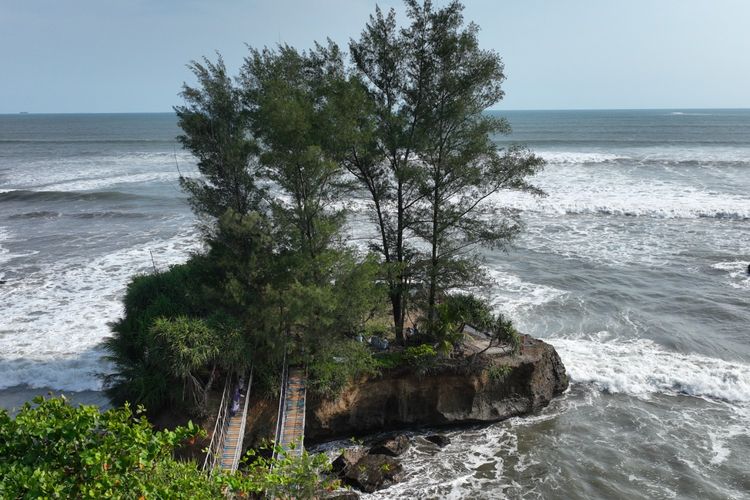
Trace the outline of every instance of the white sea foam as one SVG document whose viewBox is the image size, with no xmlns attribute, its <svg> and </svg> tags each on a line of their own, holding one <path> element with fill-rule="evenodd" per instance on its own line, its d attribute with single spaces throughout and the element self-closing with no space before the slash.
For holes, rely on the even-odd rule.
<svg viewBox="0 0 750 500">
<path fill-rule="evenodd" d="M 681 354 L 665 350 L 650 340 L 642 339 L 629 340 L 615 339 L 607 340 L 606 331 L 598 335 L 585 338 L 555 338 L 547 339 L 558 351 L 572 380 L 581 383 L 590 383 L 608 392 L 621 393 L 644 397 L 657 393 L 672 395 L 686 395 L 738 402 L 750 402 L 750 365 L 693 354 Z"/>
<path fill-rule="evenodd" d="M 423 445 L 417 440 L 401 458 L 406 467 L 406 476 L 403 482 L 394 485 L 385 490 L 361 496 L 368 499 L 407 498 L 443 498 L 447 499 L 484 498 L 477 493 L 482 491 L 482 485 L 492 485 L 485 493 L 490 494 L 493 498 L 502 497 L 505 490 L 511 486 L 504 477 L 503 471 L 506 466 L 507 457 L 518 455 L 518 438 L 511 430 L 503 426 L 491 426 L 478 429 L 467 429 L 446 434 L 456 442 L 445 447 L 436 456 L 433 445 Z M 522 470 L 528 463 L 518 464 Z"/>
<path fill-rule="evenodd" d="M 614 162 L 620 160 L 627 160 L 632 158 L 629 155 L 599 152 L 552 151 L 544 151 L 539 154 L 550 164 L 590 164 Z"/>
<path fill-rule="evenodd" d="M 539 306 L 565 296 L 567 292 L 556 288 L 523 280 L 517 276 L 497 268 L 488 268 L 486 270 L 494 284 L 491 300 L 491 305 L 512 317 L 517 317 Z"/>
<path fill-rule="evenodd" d="M 548 168 L 534 179 L 535 183 L 545 190 L 548 196 L 543 198 L 537 198 L 524 193 L 509 191 L 499 193 L 496 199 L 504 205 L 517 210 L 555 215 L 576 214 L 635 216 L 661 218 L 697 218 L 702 217 L 740 219 L 750 219 L 750 195 L 736 190 L 703 187 L 695 179 L 669 178 L 649 179 L 646 172 L 632 172 L 610 169 L 600 175 L 580 166 L 558 166 Z"/>
<path fill-rule="evenodd" d="M 6 228 L 0 227 L 0 265 L 7 263 L 12 257 L 9 250 L 3 246 L 3 242 L 9 238 L 9 233 Z M 0 268 L 0 278 L 2 278 L 3 274 L 2 268 Z"/>
<path fill-rule="evenodd" d="M 622 167 L 637 165 L 680 165 L 707 166 L 717 164 L 725 165 L 732 164 L 742 165 L 750 163 L 750 150 L 743 146 L 710 146 L 702 145 L 698 146 L 682 145 L 676 146 L 660 145 L 655 147 L 626 147 L 601 150 L 574 151 L 568 150 L 537 151 L 537 154 L 543 157 L 549 165 L 579 165 L 596 166 L 600 164 L 618 164 Z"/>
<path fill-rule="evenodd" d="M 750 262 L 746 261 L 729 261 L 727 262 L 722 262 L 711 265 L 712 268 L 723 271 L 727 271 L 729 285 L 734 288 L 748 290 L 750 290 L 750 274 L 748 274 L 748 268 Z"/>
<path fill-rule="evenodd" d="M 154 172 L 152 173 L 142 173 L 119 175 L 113 175 L 105 177 L 88 179 L 75 179 L 75 180 L 50 183 L 35 188 L 36 191 L 80 191 L 101 189 L 117 185 L 140 183 L 145 183 L 164 182 L 175 181 L 175 186 L 179 176 L 177 172 Z"/>
<path fill-rule="evenodd" d="M 0 323 L 0 389 L 21 384 L 73 391 L 101 389 L 101 383 L 96 374 L 107 370 L 97 346 L 110 334 L 107 324 L 122 314 L 121 298 L 126 282 L 136 273 L 149 272 L 152 267 L 150 249 L 160 268 L 185 260 L 189 252 L 198 248 L 198 241 L 192 230 L 187 230 L 177 236 L 165 241 L 156 241 L 151 245 L 128 248 L 87 261 L 62 261 L 24 277 L 23 281 L 8 283 L 0 288 L 0 301 L 3 305 L 3 316 Z"/>
<path fill-rule="evenodd" d="M 176 180 L 179 176 L 176 161 L 183 174 L 191 175 L 194 169 L 194 158 L 190 155 L 181 151 L 177 156 L 167 152 L 133 152 L 119 155 L 100 155 L 89 157 L 61 158 L 36 160 L 12 169 L 0 185 L 4 189 L 31 189 L 39 191 L 68 191 L 98 189 L 118 184 L 169 181 Z"/>
</svg>

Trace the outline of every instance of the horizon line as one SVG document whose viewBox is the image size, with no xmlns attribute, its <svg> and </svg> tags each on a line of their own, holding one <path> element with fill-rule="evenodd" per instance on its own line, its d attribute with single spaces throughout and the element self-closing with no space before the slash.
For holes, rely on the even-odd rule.
<svg viewBox="0 0 750 500">
<path fill-rule="evenodd" d="M 489 108 L 484 111 L 515 111 L 532 112 L 557 111 L 663 111 L 686 110 L 690 111 L 703 110 L 750 110 L 750 107 L 653 107 L 633 108 L 617 107 L 615 108 L 507 108 Z M 168 111 L 92 111 L 60 112 L 36 112 L 30 111 L 0 112 L 0 116 L 35 115 L 105 115 L 146 114 L 174 114 L 173 110 Z"/>
</svg>

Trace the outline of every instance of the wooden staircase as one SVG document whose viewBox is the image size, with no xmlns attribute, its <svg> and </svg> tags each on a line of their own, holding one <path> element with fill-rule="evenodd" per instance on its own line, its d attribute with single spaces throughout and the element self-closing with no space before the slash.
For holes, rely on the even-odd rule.
<svg viewBox="0 0 750 500">
<path fill-rule="evenodd" d="M 280 398 L 279 413 L 276 434 L 276 444 L 291 455 L 298 456 L 302 455 L 305 423 L 307 373 L 303 367 L 292 367 L 285 369 L 282 381 L 282 393 Z"/>
<path fill-rule="evenodd" d="M 232 402 L 232 390 L 234 386 L 230 378 L 226 381 L 221 400 L 214 429 L 206 457 L 204 461 L 203 468 L 211 473 L 217 469 L 231 472 L 236 470 L 243 451 L 243 441 L 245 430 L 249 397 L 252 381 L 252 371 L 239 401 L 239 410 L 232 416 L 230 410 Z"/>
</svg>

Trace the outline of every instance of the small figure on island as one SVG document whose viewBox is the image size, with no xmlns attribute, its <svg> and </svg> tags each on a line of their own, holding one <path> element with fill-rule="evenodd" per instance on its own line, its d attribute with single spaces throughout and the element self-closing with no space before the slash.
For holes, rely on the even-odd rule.
<svg viewBox="0 0 750 500">
<path fill-rule="evenodd" d="M 232 417 L 239 411 L 240 401 L 240 391 L 239 387 L 236 387 L 235 390 L 230 409 L 230 414 Z"/>
</svg>

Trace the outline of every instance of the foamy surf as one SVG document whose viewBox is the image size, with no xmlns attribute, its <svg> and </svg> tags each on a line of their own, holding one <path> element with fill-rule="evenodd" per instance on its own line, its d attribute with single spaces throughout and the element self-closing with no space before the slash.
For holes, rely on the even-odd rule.
<svg viewBox="0 0 750 500">
<path fill-rule="evenodd" d="M 727 262 L 722 262 L 711 265 L 711 268 L 718 270 L 727 272 L 727 281 L 731 287 L 738 289 L 750 290 L 750 273 L 748 273 L 748 268 L 750 262 L 746 261 L 729 261 Z"/>
<path fill-rule="evenodd" d="M 553 338 L 545 339 L 557 349 L 573 382 L 593 384 L 604 391 L 612 393 L 624 393 L 640 397 L 648 397 L 653 394 L 686 395 L 735 402 L 750 402 L 750 365 L 693 354 L 681 354 L 665 350 L 652 341 L 645 339 L 624 340 L 620 339 L 602 340 L 600 336 L 592 336 L 588 338 Z"/>
<path fill-rule="evenodd" d="M 68 391 L 101 390 L 101 381 L 97 374 L 107 371 L 98 344 L 111 333 L 107 324 L 122 314 L 121 296 L 127 283 L 134 274 L 152 272 L 151 250 L 160 269 L 184 261 L 190 252 L 200 248 L 200 243 L 193 230 L 186 230 L 177 236 L 142 247 L 127 248 L 84 262 L 63 261 L 28 276 L 22 281 L 7 284 L 0 288 L 0 303 L 5 304 L 0 331 L 11 333 L 0 336 L 0 389 L 25 384 L 34 387 L 48 387 Z"/>
<path fill-rule="evenodd" d="M 702 218 L 735 219 L 741 220 L 750 219 L 750 197 L 745 193 L 721 192 L 683 183 L 676 179 L 655 181 L 649 181 L 621 172 L 608 172 L 604 178 L 593 177 L 581 167 L 571 167 L 563 173 L 563 167 L 550 167 L 535 179 L 535 183 L 548 193 L 546 197 L 539 198 L 523 193 L 510 191 L 499 193 L 496 199 L 505 206 L 520 211 L 545 214 L 550 216 L 569 215 L 592 215 L 645 217 L 671 219 L 685 218 L 689 219 Z"/>
</svg>

